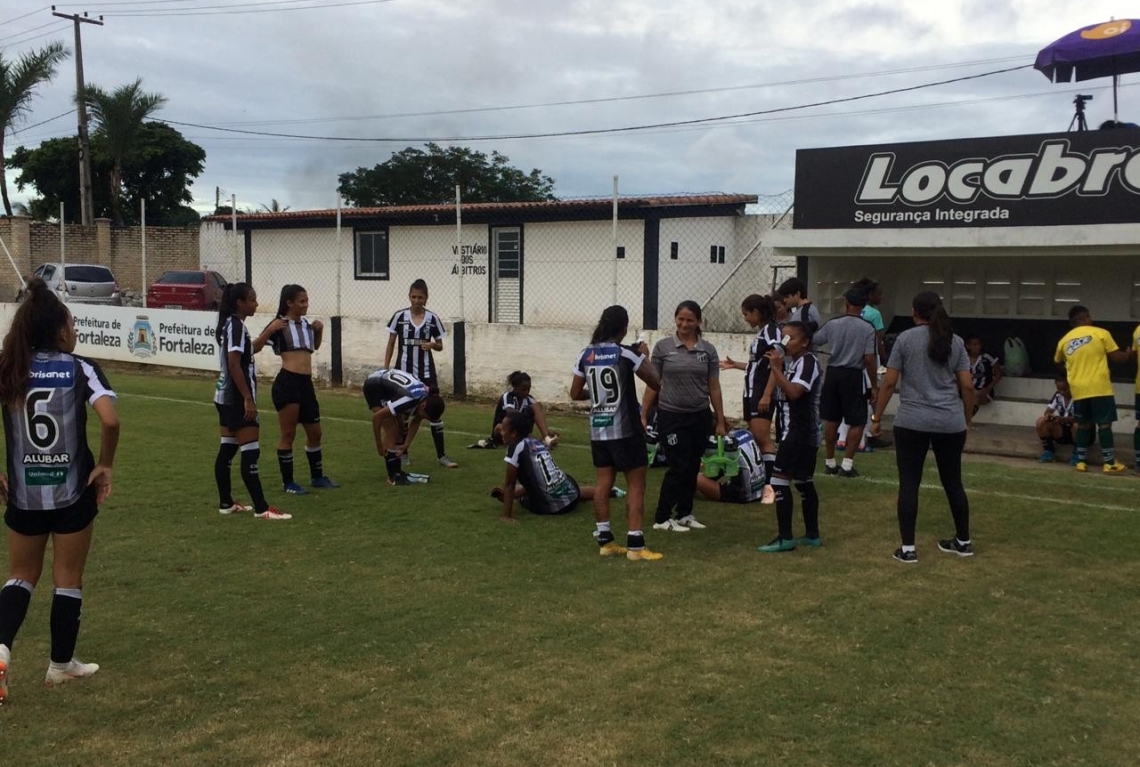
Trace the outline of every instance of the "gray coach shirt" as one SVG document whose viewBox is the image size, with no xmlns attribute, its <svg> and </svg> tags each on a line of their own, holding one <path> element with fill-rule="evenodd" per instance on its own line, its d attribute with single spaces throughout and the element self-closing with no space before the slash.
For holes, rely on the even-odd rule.
<svg viewBox="0 0 1140 767">
<path fill-rule="evenodd" d="M 813 336 L 813 349 L 830 343 L 830 356 L 828 367 L 854 368 L 862 370 L 866 368 L 865 355 L 876 355 L 876 339 L 874 327 L 866 320 L 858 316 L 844 314 L 830 320 L 819 328 Z"/>
<path fill-rule="evenodd" d="M 693 349 L 689 350 L 676 334 L 657 342 L 652 350 L 651 361 L 662 381 L 657 405 L 662 410 L 681 413 L 707 410 L 710 406 L 708 380 L 719 377 L 719 357 L 714 345 L 700 338 Z"/>
<path fill-rule="evenodd" d="M 899 394 L 900 403 L 895 420 L 895 426 L 921 431 L 941 433 L 958 433 L 966 430 L 964 407 L 959 392 L 956 374 L 969 369 L 969 363 L 963 340 L 957 334 L 952 337 L 950 358 L 947 364 L 940 364 L 931 359 L 928 353 L 929 343 L 929 330 L 927 325 L 919 325 L 900 334 L 895 341 L 887 366 L 900 372 Z"/>
</svg>

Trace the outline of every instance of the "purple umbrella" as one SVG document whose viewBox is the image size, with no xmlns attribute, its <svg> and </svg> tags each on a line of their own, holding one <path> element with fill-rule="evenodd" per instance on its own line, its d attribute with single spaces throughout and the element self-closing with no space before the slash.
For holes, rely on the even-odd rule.
<svg viewBox="0 0 1140 767">
<path fill-rule="evenodd" d="M 1140 71 L 1140 20 L 1115 20 L 1082 28 L 1064 36 L 1039 51 L 1034 67 L 1054 82 L 1081 81 L 1106 77 L 1113 77 L 1114 121 L 1117 116 L 1117 83 L 1120 75 Z"/>
</svg>

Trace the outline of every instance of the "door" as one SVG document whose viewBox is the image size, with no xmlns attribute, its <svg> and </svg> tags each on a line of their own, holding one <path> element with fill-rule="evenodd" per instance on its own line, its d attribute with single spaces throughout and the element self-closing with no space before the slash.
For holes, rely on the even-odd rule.
<svg viewBox="0 0 1140 767">
<path fill-rule="evenodd" d="M 491 227 L 490 321 L 498 323 L 522 323 L 522 227 Z"/>
</svg>

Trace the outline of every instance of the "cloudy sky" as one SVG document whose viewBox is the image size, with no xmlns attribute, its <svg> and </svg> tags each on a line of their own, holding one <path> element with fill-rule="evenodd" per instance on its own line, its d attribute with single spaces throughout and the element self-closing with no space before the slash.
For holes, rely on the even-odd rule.
<svg viewBox="0 0 1140 767">
<path fill-rule="evenodd" d="M 623 133 L 522 139 L 510 136 L 622 128 L 760 112 L 905 88 L 1032 64 L 1038 49 L 1076 28 L 1129 15 L 1126 3 L 1103 0 L 951 0 L 749 2 L 741 0 L 393 0 L 378 2 L 354 0 L 126 0 L 116 2 L 57 3 L 58 11 L 103 14 L 106 26 L 83 25 L 85 79 L 109 90 L 142 76 L 144 89 L 164 94 L 169 104 L 158 114 L 207 151 L 206 170 L 194 185 L 195 208 L 212 211 L 216 186 L 251 209 L 275 199 L 295 209 L 333 207 L 338 173 L 382 162 L 394 151 L 429 140 L 501 151 L 523 170 L 538 168 L 555 178 L 558 196 L 607 196 L 618 174 L 622 193 L 741 192 L 773 195 L 792 188 L 795 148 L 1058 131 L 1067 129 L 1075 92 L 1092 94 L 1090 124 L 1112 117 L 1109 81 L 1053 84 L 1032 68 L 856 101 L 686 127 L 654 128 Z M 0 52 L 7 60 L 57 38 L 72 47 L 72 27 L 36 0 L 0 0 Z M 21 132 L 6 139 L 6 150 L 75 132 L 74 114 L 48 120 L 70 109 L 75 67 L 70 60 L 41 92 Z M 1120 93 L 1122 119 L 1140 118 L 1140 74 L 1125 77 Z M 175 123 L 250 131 L 386 141 L 351 141 L 255 136 Z"/>
</svg>

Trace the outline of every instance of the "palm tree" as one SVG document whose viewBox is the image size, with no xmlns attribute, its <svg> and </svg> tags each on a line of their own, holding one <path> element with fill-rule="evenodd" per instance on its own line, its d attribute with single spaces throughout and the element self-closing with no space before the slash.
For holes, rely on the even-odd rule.
<svg viewBox="0 0 1140 767">
<path fill-rule="evenodd" d="M 58 64 L 68 57 L 69 52 L 59 41 L 48 45 L 38 51 L 23 55 L 16 61 L 6 61 L 0 53 L 0 193 L 6 215 L 11 216 L 13 212 L 9 199 L 5 176 L 4 139 L 11 128 L 26 116 L 38 85 L 53 79 Z"/>
<path fill-rule="evenodd" d="M 287 211 L 292 207 L 287 205 L 282 206 L 277 199 L 274 198 L 269 205 L 261 204 L 261 208 L 266 212 L 273 213 L 282 213 Z"/>
<path fill-rule="evenodd" d="M 159 93 L 142 93 L 140 78 L 130 84 L 122 86 L 109 93 L 98 87 L 87 87 L 84 97 L 96 126 L 95 135 L 101 138 L 102 142 L 112 161 L 111 186 L 112 211 L 115 222 L 121 224 L 123 220 L 121 206 L 123 166 L 125 159 L 132 151 L 144 121 L 166 103 L 167 99 Z"/>
</svg>

